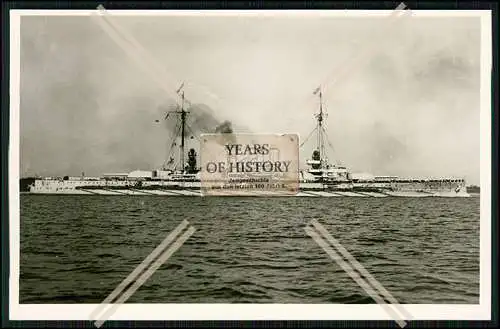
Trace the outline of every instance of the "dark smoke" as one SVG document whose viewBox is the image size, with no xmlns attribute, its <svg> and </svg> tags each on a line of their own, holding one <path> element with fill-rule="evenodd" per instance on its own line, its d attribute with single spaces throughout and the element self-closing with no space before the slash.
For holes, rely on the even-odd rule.
<svg viewBox="0 0 500 329">
<path fill-rule="evenodd" d="M 215 132 L 216 133 L 228 134 L 232 134 L 233 132 L 232 126 L 231 122 L 226 120 L 223 123 L 216 127 Z"/>
<path fill-rule="evenodd" d="M 211 109 L 208 105 L 202 104 L 194 104 L 187 108 L 185 135 L 186 138 L 195 137 L 204 133 L 233 133 L 232 123 L 228 120 L 221 121 L 217 117 L 213 109 Z M 159 107 L 160 112 L 165 113 L 171 112 L 168 119 L 166 121 L 166 127 L 169 132 L 174 132 L 180 137 L 180 113 L 175 113 L 175 111 L 179 111 L 179 107 L 170 105 L 165 107 L 164 105 Z"/>
</svg>

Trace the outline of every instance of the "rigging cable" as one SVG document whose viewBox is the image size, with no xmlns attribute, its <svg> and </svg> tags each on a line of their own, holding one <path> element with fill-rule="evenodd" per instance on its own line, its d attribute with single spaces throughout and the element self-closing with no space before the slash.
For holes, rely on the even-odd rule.
<svg viewBox="0 0 500 329">
<path fill-rule="evenodd" d="M 172 159 L 172 155 L 174 152 L 174 147 L 176 143 L 176 139 L 175 137 L 179 134 L 181 129 L 181 125 L 178 123 L 177 123 L 172 135 L 171 140 L 172 138 L 172 142 L 170 147 L 168 157 L 170 159 L 165 161 L 171 162 L 168 160 Z M 177 163 L 175 163 L 175 166 L 177 166 Z"/>
<path fill-rule="evenodd" d="M 299 148 L 300 148 L 307 142 L 317 129 L 317 127 L 315 127 L 311 132 L 307 138 L 300 144 Z"/>
<path fill-rule="evenodd" d="M 186 127 L 193 137 L 194 136 L 201 144 L 201 140 L 197 137 L 199 136 L 196 136 L 190 126 L 186 124 Z"/>
<path fill-rule="evenodd" d="M 336 152 L 333 146 L 325 129 L 323 127 L 323 131 L 326 137 L 326 140 L 331 149 L 333 154 L 335 158 L 335 162 L 338 164 L 342 164 L 337 160 L 337 157 L 335 155 Z"/>
</svg>

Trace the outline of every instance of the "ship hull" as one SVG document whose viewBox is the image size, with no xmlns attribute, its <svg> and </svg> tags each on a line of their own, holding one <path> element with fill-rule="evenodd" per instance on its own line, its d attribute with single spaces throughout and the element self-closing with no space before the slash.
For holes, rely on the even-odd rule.
<svg viewBox="0 0 500 329">
<path fill-rule="evenodd" d="M 51 180 L 42 179 L 35 180 L 28 190 L 30 194 L 88 195 L 126 195 L 149 196 L 202 196 L 200 181 L 186 182 L 169 181 L 151 182 L 140 182 L 123 181 L 75 180 Z M 299 192 L 287 196 L 300 197 L 413 197 L 469 197 L 464 184 L 447 180 L 442 181 L 392 182 L 383 184 L 379 183 L 347 184 L 327 185 L 314 182 L 301 182 L 299 186 Z M 249 193 L 253 196 L 284 196 L 283 194 L 270 191 L 262 191 L 262 193 Z M 234 196 L 234 193 L 228 192 L 224 196 Z"/>
</svg>

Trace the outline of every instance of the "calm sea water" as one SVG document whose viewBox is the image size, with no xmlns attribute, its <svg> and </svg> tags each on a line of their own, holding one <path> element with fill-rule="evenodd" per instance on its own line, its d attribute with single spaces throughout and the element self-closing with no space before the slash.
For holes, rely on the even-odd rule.
<svg viewBox="0 0 500 329">
<path fill-rule="evenodd" d="M 375 303 L 305 232 L 304 227 L 315 218 L 388 290 L 402 303 L 479 303 L 479 197 L 463 199 L 441 198 L 254 198 L 103 196 L 65 196 L 21 195 L 21 250 L 20 303 L 100 303 L 182 220 L 187 219 L 196 230 L 189 240 L 127 301 L 133 303 Z"/>
</svg>

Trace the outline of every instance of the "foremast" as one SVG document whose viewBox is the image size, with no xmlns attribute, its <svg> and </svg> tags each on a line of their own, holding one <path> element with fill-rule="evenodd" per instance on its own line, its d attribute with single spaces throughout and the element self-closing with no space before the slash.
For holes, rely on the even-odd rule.
<svg viewBox="0 0 500 329">
<path fill-rule="evenodd" d="M 172 150 L 176 144 L 176 139 L 180 133 L 180 142 L 179 153 L 180 163 L 175 164 L 174 171 L 178 172 L 183 175 L 190 174 L 195 174 L 199 171 L 196 167 L 196 159 L 197 155 L 195 150 L 192 148 L 189 150 L 187 164 L 185 159 L 186 155 L 186 132 L 189 130 L 193 133 L 187 124 L 187 117 L 190 112 L 185 109 L 186 103 L 188 103 L 185 97 L 185 94 L 183 89 L 184 85 L 183 82 L 176 92 L 181 98 L 180 108 L 176 110 L 167 112 L 165 119 L 167 119 L 171 113 L 177 115 L 180 119 L 178 123 L 179 126 L 175 129 L 176 133 L 173 137 L 173 141 L 169 151 L 169 154 L 171 155 Z M 168 165 L 174 163 L 174 158 L 170 156 L 170 158 L 167 162 Z"/>
</svg>

